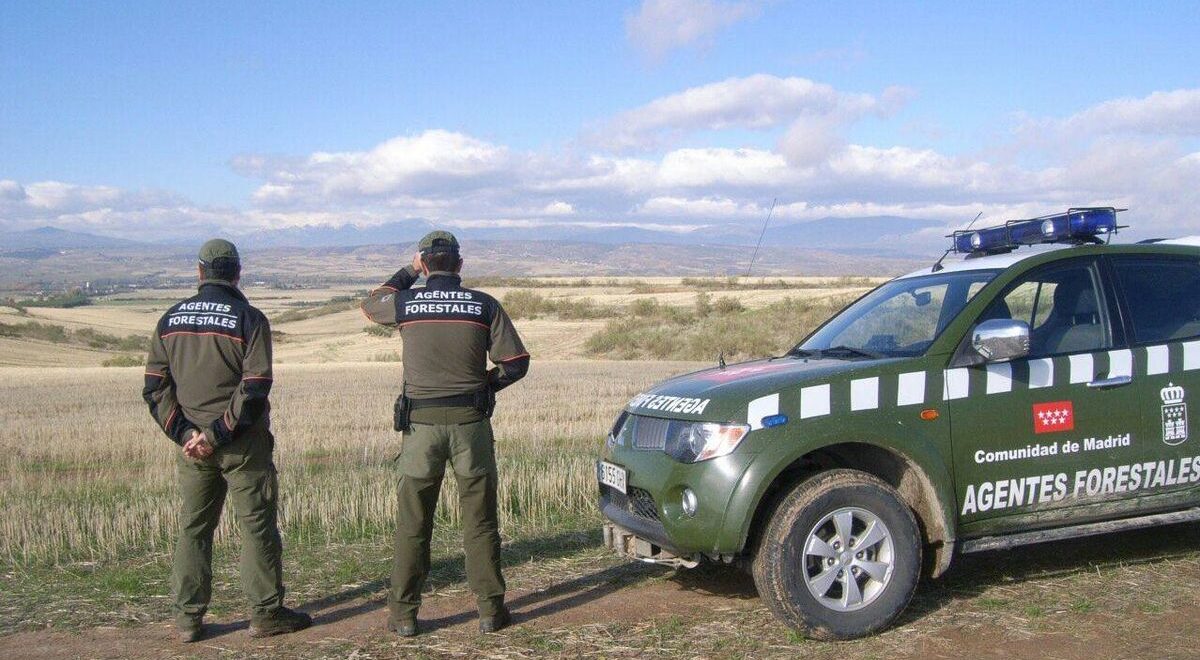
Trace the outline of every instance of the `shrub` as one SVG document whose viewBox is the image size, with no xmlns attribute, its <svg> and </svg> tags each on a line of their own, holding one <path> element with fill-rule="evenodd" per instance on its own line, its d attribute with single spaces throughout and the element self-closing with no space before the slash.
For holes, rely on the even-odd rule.
<svg viewBox="0 0 1200 660">
<path fill-rule="evenodd" d="M 379 337 L 391 337 L 394 333 L 394 327 L 382 325 L 371 325 L 363 328 L 363 332 L 369 335 Z"/>
<path fill-rule="evenodd" d="M 129 367 L 142 366 L 144 363 L 144 358 L 140 356 L 121 354 L 103 361 L 102 366 L 107 367 Z"/>
<path fill-rule="evenodd" d="M 727 296 L 722 296 L 713 303 L 713 309 L 717 314 L 722 315 L 744 312 L 746 309 L 740 301 L 735 298 Z"/>
<path fill-rule="evenodd" d="M 15 310 L 22 315 L 27 315 L 27 310 L 23 306 L 14 299 L 8 297 L 4 302 L 0 304 L 11 308 Z"/>
<path fill-rule="evenodd" d="M 610 318 L 618 314 L 618 310 L 613 306 L 596 304 L 591 298 L 584 298 L 579 300 L 555 300 L 547 301 L 550 308 L 560 319 L 569 320 L 578 320 Z"/>
<path fill-rule="evenodd" d="M 148 351 L 150 346 L 150 337 L 138 335 L 129 335 L 119 340 L 116 347 L 118 350 L 127 351 Z"/>
<path fill-rule="evenodd" d="M 855 297 L 851 295 L 799 300 L 788 298 L 759 309 L 747 310 L 733 298 L 722 298 L 713 303 L 713 313 L 707 316 L 692 314 L 648 300 L 633 304 L 627 315 L 610 321 L 586 341 L 585 348 L 590 355 L 614 359 L 715 360 L 722 352 L 727 358 L 748 359 L 781 354 Z"/>
<path fill-rule="evenodd" d="M 350 310 L 358 308 L 362 300 L 358 298 L 343 296 L 332 297 L 329 302 L 315 306 L 282 312 L 271 319 L 271 323 L 285 323 L 309 319 Z"/>
<path fill-rule="evenodd" d="M 3 328 L 2 335 L 47 341 L 58 343 L 64 343 L 68 341 L 68 331 L 61 326 L 46 324 L 31 321 L 18 324 L 0 324 Z"/>
<path fill-rule="evenodd" d="M 650 298 L 642 298 L 634 301 L 630 306 L 630 313 L 636 317 L 652 317 L 657 316 L 661 305 L 656 299 Z"/>
<path fill-rule="evenodd" d="M 0 336 L 18 337 L 57 343 L 70 343 L 83 345 L 102 350 L 145 351 L 149 350 L 149 337 L 137 335 L 119 337 L 98 331 L 87 327 L 72 331 L 61 326 L 30 321 L 18 324 L 8 324 L 0 323 Z"/>
<path fill-rule="evenodd" d="M 67 308 L 90 305 L 91 301 L 86 294 L 79 290 L 76 290 L 68 293 L 45 296 L 40 298 L 23 300 L 16 304 L 19 307 Z"/>
<path fill-rule="evenodd" d="M 590 298 L 575 300 L 546 298 L 540 294 L 526 290 L 515 290 L 507 293 L 502 300 L 503 307 L 512 319 L 533 319 L 548 315 L 553 315 L 565 320 L 574 320 L 608 318 L 618 315 L 618 311 L 615 307 L 597 304 Z"/>
<path fill-rule="evenodd" d="M 544 311 L 546 299 L 538 293 L 524 289 L 518 289 L 507 292 L 501 302 L 511 319 L 536 318 Z"/>
</svg>

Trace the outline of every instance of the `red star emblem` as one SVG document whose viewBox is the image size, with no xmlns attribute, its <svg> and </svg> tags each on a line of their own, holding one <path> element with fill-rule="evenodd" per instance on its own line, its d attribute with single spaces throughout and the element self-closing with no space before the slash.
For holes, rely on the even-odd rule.
<svg viewBox="0 0 1200 660">
<path fill-rule="evenodd" d="M 1038 434 L 1074 430 L 1074 419 L 1073 404 L 1070 400 L 1037 404 L 1032 405 L 1032 413 L 1035 433 Z"/>
</svg>

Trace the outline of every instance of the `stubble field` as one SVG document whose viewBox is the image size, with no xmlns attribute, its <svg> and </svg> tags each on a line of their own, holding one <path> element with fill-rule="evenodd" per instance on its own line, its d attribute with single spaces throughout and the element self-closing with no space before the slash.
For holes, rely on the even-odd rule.
<svg viewBox="0 0 1200 660">
<path fill-rule="evenodd" d="M 103 562 L 146 551 L 166 552 L 177 525 L 174 461 L 177 448 L 153 425 L 140 398 L 142 371 L 135 368 L 86 368 L 66 370 L 8 369 L 0 393 L 0 416 L 5 420 L 0 469 L 5 494 L 4 515 L 0 522 L 0 554 L 13 563 L 56 564 L 77 561 Z M 281 475 L 282 526 L 286 536 L 298 543 L 353 541 L 389 530 L 394 515 L 395 479 L 393 460 L 400 448 L 400 435 L 390 429 L 390 409 L 402 376 L 399 364 L 345 363 L 336 365 L 280 365 L 272 395 L 276 463 Z M 537 364 L 522 385 L 500 394 L 495 424 L 499 467 L 504 477 L 499 494 L 503 528 L 522 535 L 566 526 L 584 529 L 597 526 L 593 464 L 615 411 L 642 387 L 692 367 L 685 363 L 552 362 Z M 448 479 L 439 508 L 439 523 L 455 526 L 459 522 L 453 479 Z M 237 534 L 227 515 L 217 533 L 221 545 Z"/>
<path fill-rule="evenodd" d="M 593 462 L 615 413 L 629 397 L 658 380 L 714 362 L 718 350 L 742 357 L 783 351 L 829 313 L 872 283 L 858 278 L 737 281 L 656 278 L 591 281 L 556 279 L 490 282 L 485 289 L 506 301 L 535 358 L 529 378 L 501 394 L 496 421 L 504 557 L 519 625 L 501 635 L 474 636 L 456 531 L 457 507 L 451 478 L 441 498 L 427 608 L 435 630 L 409 644 L 384 633 L 382 604 L 393 524 L 399 436 L 390 430 L 390 408 L 401 378 L 399 339 L 369 332 L 351 299 L 362 289 L 247 290 L 250 298 L 270 315 L 277 335 L 277 380 L 272 396 L 289 601 L 317 614 L 318 626 L 294 638 L 251 644 L 240 629 L 244 616 L 236 573 L 237 533 L 228 514 L 218 532 L 213 620 L 223 623 L 215 639 L 197 647 L 174 646 L 169 637 L 169 555 L 177 521 L 173 447 L 152 424 L 140 398 L 141 368 L 98 366 L 138 355 L 128 344 L 147 333 L 167 305 L 188 291 L 146 291 L 75 309 L 0 308 L 0 323 L 17 328 L 0 341 L 0 527 L 0 655 L 67 657 L 279 657 L 496 657 L 571 656 L 830 657 L 1029 656 L 1052 657 L 1197 657 L 1190 625 L 1200 613 L 1200 527 L 1184 526 L 966 558 L 944 579 L 924 586 L 898 627 L 876 638 L 847 644 L 807 643 L 777 624 L 757 601 L 752 582 L 736 571 L 673 572 L 619 560 L 600 549 Z M 701 362 L 657 359 L 681 355 Z"/>
</svg>

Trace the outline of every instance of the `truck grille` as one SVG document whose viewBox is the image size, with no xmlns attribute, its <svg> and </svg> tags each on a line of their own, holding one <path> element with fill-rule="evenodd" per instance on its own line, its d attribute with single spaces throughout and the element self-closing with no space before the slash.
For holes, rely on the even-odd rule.
<svg viewBox="0 0 1200 660">
<path fill-rule="evenodd" d="M 630 415 L 628 423 L 632 425 L 633 446 L 638 449 L 647 450 L 663 450 L 665 446 L 670 420 L 634 415 Z"/>
<path fill-rule="evenodd" d="M 629 486 L 627 495 L 607 486 L 602 486 L 605 497 L 613 504 L 619 508 L 633 515 L 648 521 L 659 522 L 659 517 L 656 504 L 652 495 L 646 490 L 637 487 Z"/>
</svg>

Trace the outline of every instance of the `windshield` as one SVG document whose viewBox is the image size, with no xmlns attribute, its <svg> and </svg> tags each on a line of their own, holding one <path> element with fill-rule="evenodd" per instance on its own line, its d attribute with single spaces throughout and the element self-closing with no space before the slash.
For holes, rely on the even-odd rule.
<svg viewBox="0 0 1200 660">
<path fill-rule="evenodd" d="M 981 270 L 940 274 L 895 280 L 879 287 L 841 312 L 790 353 L 796 355 L 815 355 L 850 359 L 857 358 L 908 357 L 923 354 L 938 335 L 974 296 L 979 290 L 996 276 L 999 270 Z"/>
</svg>

